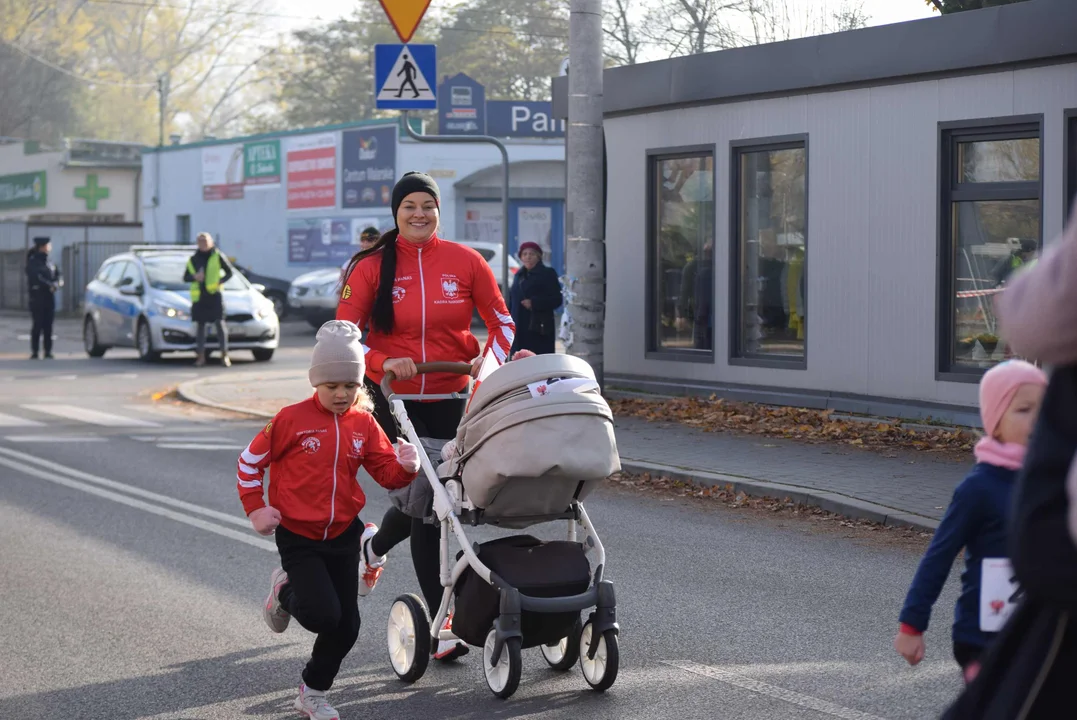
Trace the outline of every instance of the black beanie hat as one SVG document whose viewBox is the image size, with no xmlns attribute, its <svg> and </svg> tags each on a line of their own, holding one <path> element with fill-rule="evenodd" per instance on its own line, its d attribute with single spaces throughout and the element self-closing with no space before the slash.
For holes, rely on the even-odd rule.
<svg viewBox="0 0 1077 720">
<path fill-rule="evenodd" d="M 416 192 L 425 192 L 431 195 L 440 207 L 440 191 L 434 179 L 427 174 L 413 171 L 405 174 L 396 184 L 393 189 L 391 201 L 391 210 L 395 221 L 399 207 L 405 197 Z"/>
<path fill-rule="evenodd" d="M 36 248 L 40 248 L 44 246 L 50 242 L 50 238 L 46 237 L 33 237 L 33 243 Z"/>
</svg>

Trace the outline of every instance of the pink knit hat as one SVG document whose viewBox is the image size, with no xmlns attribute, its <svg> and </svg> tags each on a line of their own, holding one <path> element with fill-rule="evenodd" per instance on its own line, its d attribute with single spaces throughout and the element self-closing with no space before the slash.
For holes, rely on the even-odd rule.
<svg viewBox="0 0 1077 720">
<path fill-rule="evenodd" d="M 1010 360 L 997 365 L 984 374 L 979 386 L 979 400 L 981 419 L 987 436 L 993 436 L 1001 419 L 1011 403 L 1014 396 L 1021 385 L 1029 384 L 1047 386 L 1047 377 L 1043 371 L 1030 363 L 1020 360 Z"/>
</svg>

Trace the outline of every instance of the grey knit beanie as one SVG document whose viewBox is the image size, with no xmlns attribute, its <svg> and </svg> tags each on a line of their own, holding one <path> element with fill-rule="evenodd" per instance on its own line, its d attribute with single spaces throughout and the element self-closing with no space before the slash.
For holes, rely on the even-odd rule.
<svg viewBox="0 0 1077 720">
<path fill-rule="evenodd" d="M 309 373 L 309 379 L 312 386 L 333 382 L 349 382 L 362 383 L 365 372 L 365 360 L 359 328 L 351 321 L 333 320 L 323 324 L 317 333 Z"/>
</svg>

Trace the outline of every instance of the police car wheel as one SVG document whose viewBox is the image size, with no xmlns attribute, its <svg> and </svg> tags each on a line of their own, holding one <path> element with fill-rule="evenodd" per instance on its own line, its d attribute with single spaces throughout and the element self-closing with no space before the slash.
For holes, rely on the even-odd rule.
<svg viewBox="0 0 1077 720">
<path fill-rule="evenodd" d="M 107 347 L 99 344 L 96 325 L 92 318 L 88 317 L 84 319 L 83 334 L 84 348 L 90 358 L 100 358 L 105 354 Z"/>
<path fill-rule="evenodd" d="M 148 323 L 144 320 L 139 320 L 136 336 L 136 347 L 141 361 L 148 362 L 154 362 L 158 360 L 161 354 L 153 349 L 152 332 Z"/>
</svg>

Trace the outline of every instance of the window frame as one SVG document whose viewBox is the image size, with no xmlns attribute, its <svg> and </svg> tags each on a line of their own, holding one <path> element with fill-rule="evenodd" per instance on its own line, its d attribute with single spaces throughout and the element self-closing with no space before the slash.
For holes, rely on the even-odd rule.
<svg viewBox="0 0 1077 720">
<path fill-rule="evenodd" d="M 806 250 L 810 237 L 810 147 L 809 132 L 787 135 L 735 140 L 730 142 L 729 273 L 729 322 L 728 363 L 732 366 L 741 366 L 773 369 L 808 370 L 808 346 L 806 333 L 803 354 L 797 358 L 761 353 L 750 354 L 742 351 L 741 334 L 742 288 L 740 264 L 742 260 L 740 231 L 741 227 L 741 207 L 740 164 L 742 156 L 752 153 L 794 149 L 803 149 L 805 156 L 805 254 L 803 277 L 807 289 L 810 264 L 810 253 Z M 808 293 L 806 289 L 805 296 L 805 318 L 807 318 Z"/>
<path fill-rule="evenodd" d="M 937 206 L 936 347 L 935 377 L 937 381 L 978 383 L 987 369 L 961 366 L 953 360 L 955 297 L 953 282 L 955 266 L 952 209 L 955 202 L 1039 200 L 1040 204 L 1040 249 L 1043 247 L 1044 193 L 1044 114 L 1025 115 L 942 122 L 938 123 L 937 166 Z M 957 145 L 962 142 L 1036 138 L 1039 142 L 1039 181 L 971 183 L 958 182 L 956 172 Z M 1033 185 L 1038 186 L 1035 193 L 1030 190 Z"/>
<path fill-rule="evenodd" d="M 643 235 L 645 246 L 644 250 L 646 282 L 644 352 L 645 359 L 713 364 L 716 356 L 715 349 L 716 333 L 712 333 L 712 346 L 710 350 L 690 349 L 663 349 L 659 344 L 657 328 L 659 314 L 656 306 L 658 287 L 657 237 L 656 233 L 658 217 L 657 198 L 657 166 L 660 161 L 676 159 L 710 157 L 712 165 L 712 190 L 714 215 L 715 253 L 717 253 L 718 177 L 718 163 L 717 144 L 697 144 L 691 145 L 645 149 L 646 190 L 647 196 L 645 207 L 646 229 Z M 717 277 L 716 266 L 712 262 L 712 286 L 717 297 L 716 281 Z M 716 313 L 712 313 L 712 323 L 716 323 Z"/>
<path fill-rule="evenodd" d="M 1064 223 L 1069 221 L 1074 202 L 1077 201 L 1077 108 L 1064 110 L 1064 121 L 1063 154 L 1064 160 L 1063 181 L 1063 213 Z"/>
</svg>

